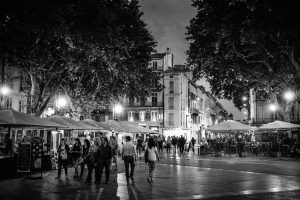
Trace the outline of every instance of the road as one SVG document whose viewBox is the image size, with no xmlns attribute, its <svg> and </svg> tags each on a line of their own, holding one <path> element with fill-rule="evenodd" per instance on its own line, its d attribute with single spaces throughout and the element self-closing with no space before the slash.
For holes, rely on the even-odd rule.
<svg viewBox="0 0 300 200">
<path fill-rule="evenodd" d="M 37 199 L 58 200 L 62 199 L 66 200 L 71 199 L 114 199 L 118 200 L 169 199 L 183 200 L 188 199 L 300 199 L 300 163 L 292 160 L 282 160 L 266 158 L 240 158 L 236 157 L 220 158 L 201 157 L 192 155 L 186 156 L 180 156 L 172 154 L 163 155 L 161 161 L 157 164 L 153 183 L 149 184 L 146 179 L 147 175 L 147 167 L 143 161 L 138 159 L 135 174 L 135 181 L 127 183 L 125 178 L 124 167 L 121 160 L 118 173 L 111 173 L 111 180 L 109 185 L 104 184 L 104 180 L 99 186 L 94 184 L 85 184 L 84 181 L 77 181 L 72 178 L 65 179 L 64 175 L 60 180 L 55 180 L 56 170 L 45 172 L 42 180 L 31 180 L 13 179 L 0 181 L 0 200 L 17 199 L 29 199 L 33 200 Z M 73 174 L 72 168 L 70 170 L 69 177 Z"/>
</svg>

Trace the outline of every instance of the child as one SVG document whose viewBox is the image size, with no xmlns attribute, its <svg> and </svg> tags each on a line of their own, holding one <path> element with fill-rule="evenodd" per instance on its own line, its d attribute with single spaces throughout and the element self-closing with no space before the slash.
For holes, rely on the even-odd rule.
<svg viewBox="0 0 300 200">
<path fill-rule="evenodd" d="M 160 160 L 158 154 L 156 146 L 155 148 L 155 143 L 153 138 L 149 138 L 148 142 L 148 146 L 145 152 L 145 160 L 146 164 L 148 161 L 149 171 L 149 177 L 148 175 L 147 179 L 149 183 L 153 182 L 153 179 L 152 179 L 155 168 L 155 162 Z"/>
</svg>

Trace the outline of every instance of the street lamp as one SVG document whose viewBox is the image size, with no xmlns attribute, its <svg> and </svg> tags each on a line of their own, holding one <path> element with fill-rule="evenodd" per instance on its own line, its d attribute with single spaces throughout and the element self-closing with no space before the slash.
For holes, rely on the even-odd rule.
<svg viewBox="0 0 300 200">
<path fill-rule="evenodd" d="M 242 99 L 242 101 L 247 101 L 248 98 L 245 96 L 243 96 Z"/>
<path fill-rule="evenodd" d="M 60 108 L 61 107 L 65 107 L 66 106 L 68 102 L 66 98 L 64 96 L 60 96 L 57 98 L 57 102 L 56 102 L 58 107 Z"/>
<path fill-rule="evenodd" d="M 295 97 L 295 93 L 292 91 L 286 91 L 284 94 L 284 99 L 288 101 L 289 103 L 289 101 L 293 101 Z"/>
<path fill-rule="evenodd" d="M 114 104 L 113 111 L 113 120 L 115 120 L 115 115 L 118 114 L 122 113 L 123 109 L 122 105 L 118 104 L 116 104 L 115 106 Z"/>
<path fill-rule="evenodd" d="M 10 92 L 10 88 L 8 86 L 4 85 L 2 87 L 1 85 L 0 91 L 1 95 L 5 96 L 9 94 Z"/>
<path fill-rule="evenodd" d="M 277 106 L 274 104 L 270 104 L 269 109 L 273 112 L 275 112 L 277 110 Z"/>
</svg>

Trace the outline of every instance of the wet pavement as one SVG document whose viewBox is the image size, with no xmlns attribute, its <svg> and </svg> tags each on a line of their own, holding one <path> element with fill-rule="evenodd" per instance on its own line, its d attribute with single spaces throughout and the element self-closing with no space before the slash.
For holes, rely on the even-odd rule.
<svg viewBox="0 0 300 200">
<path fill-rule="evenodd" d="M 99 186 L 94 184 L 85 184 L 84 181 L 77 181 L 72 178 L 73 172 L 71 167 L 68 180 L 63 175 L 60 181 L 54 179 L 57 174 L 56 170 L 43 173 L 43 180 L 33 180 L 13 179 L 0 181 L 0 200 L 17 199 L 29 199 L 33 200 L 37 199 L 58 200 L 62 199 L 66 200 L 71 199 L 114 199 L 118 200 L 169 199 L 183 200 L 188 199 L 300 199 L 300 162 L 296 162 L 292 160 L 282 160 L 266 158 L 241 158 L 235 157 L 215 158 L 189 155 L 187 156 L 179 156 L 172 153 L 168 155 L 164 154 L 163 157 L 156 167 L 153 183 L 149 184 L 146 179 L 147 175 L 147 167 L 143 161 L 138 159 L 135 174 L 135 181 L 126 182 L 124 170 L 124 166 L 121 161 L 118 173 L 112 173 L 109 185 L 106 185 L 103 180 Z"/>
</svg>

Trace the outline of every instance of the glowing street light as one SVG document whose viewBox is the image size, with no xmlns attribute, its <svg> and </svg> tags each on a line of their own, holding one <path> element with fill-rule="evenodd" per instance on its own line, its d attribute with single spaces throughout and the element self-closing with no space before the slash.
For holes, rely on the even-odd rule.
<svg viewBox="0 0 300 200">
<path fill-rule="evenodd" d="M 243 96 L 242 99 L 243 101 L 247 101 L 248 98 L 245 96 Z"/>
<path fill-rule="evenodd" d="M 4 85 L 2 87 L 1 85 L 0 91 L 1 95 L 5 96 L 9 94 L 10 92 L 10 88 L 8 86 Z"/>
<path fill-rule="evenodd" d="M 292 91 L 286 91 L 284 94 L 284 96 L 285 100 L 289 101 L 293 101 L 295 97 L 295 93 Z"/>
<path fill-rule="evenodd" d="M 59 96 L 57 100 L 57 106 L 60 107 L 65 107 L 66 106 L 68 102 L 66 98 L 63 96 Z"/>
<path fill-rule="evenodd" d="M 270 104 L 269 109 L 273 112 L 275 112 L 277 110 L 277 106 L 274 104 Z"/>
<path fill-rule="evenodd" d="M 114 111 L 116 114 L 120 114 L 123 110 L 123 107 L 119 104 L 117 104 L 116 106 L 115 104 Z"/>
</svg>

